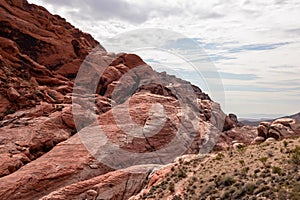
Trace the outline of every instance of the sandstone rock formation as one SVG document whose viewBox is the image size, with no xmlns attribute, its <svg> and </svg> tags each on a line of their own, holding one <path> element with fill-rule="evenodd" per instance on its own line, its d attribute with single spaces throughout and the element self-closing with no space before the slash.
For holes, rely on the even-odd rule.
<svg viewBox="0 0 300 200">
<path fill-rule="evenodd" d="M 100 44 L 89 35 L 82 32 L 71 25 L 64 19 L 57 15 L 52 15 L 45 9 L 39 6 L 33 5 L 24 0 L 0 0 L 0 56 L 0 86 L 1 96 L 0 117 L 3 118 L 5 114 L 11 113 L 19 109 L 35 106 L 41 101 L 45 101 L 51 103 L 62 103 L 64 100 L 63 95 L 71 93 L 73 84 L 71 80 L 75 77 L 79 67 L 85 57 L 91 49 Z"/>
<path fill-rule="evenodd" d="M 272 122 L 261 122 L 259 126 L 257 128 L 257 136 L 256 140 L 259 141 L 265 140 L 269 138 L 273 138 L 277 140 L 280 140 L 286 138 L 298 137 L 300 134 L 300 122 L 295 119 L 291 118 L 279 118 L 281 119 L 277 119 Z"/>
<path fill-rule="evenodd" d="M 212 101 L 208 95 L 189 82 L 163 72 L 157 73 L 137 55 L 122 53 L 107 53 L 104 48 L 88 34 L 82 32 L 57 15 L 52 15 L 42 7 L 30 4 L 23 0 L 0 0 L 0 147 L 0 198 L 7 199 L 125 199 L 139 192 L 153 167 L 144 166 L 149 163 L 158 165 L 172 162 L 175 156 L 200 152 L 204 154 L 215 148 L 224 149 L 233 145 L 234 141 L 247 144 L 256 136 L 255 128 L 241 125 L 234 114 L 226 115 L 218 103 Z M 280 132 L 279 137 L 290 135 L 292 130 L 298 134 L 298 125 L 292 121 L 282 120 L 268 126 L 265 138 L 273 136 Z M 85 76 L 78 76 L 81 72 Z M 124 168 L 127 170 L 115 170 Z"/>
<path fill-rule="evenodd" d="M 97 176 L 93 178 L 73 184 L 69 185 L 51 193 L 41 198 L 41 200 L 50 200 L 54 199 L 59 200 L 71 199 L 75 200 L 88 199 L 92 200 L 95 199 L 111 199 L 120 200 L 127 199 L 135 194 L 142 189 L 146 182 L 148 176 L 154 167 L 148 166 L 133 166 L 125 169 L 107 173 L 103 175 Z"/>
</svg>

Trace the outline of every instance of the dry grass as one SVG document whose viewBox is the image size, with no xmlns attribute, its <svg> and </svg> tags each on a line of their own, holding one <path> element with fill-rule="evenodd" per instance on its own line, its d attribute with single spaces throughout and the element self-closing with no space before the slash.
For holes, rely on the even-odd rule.
<svg viewBox="0 0 300 200">
<path fill-rule="evenodd" d="M 244 149 L 230 150 L 217 153 L 212 153 L 204 158 L 200 159 L 195 159 L 188 162 L 180 162 L 169 172 L 161 183 L 151 188 L 148 194 L 143 196 L 143 199 L 204 199 L 264 199 L 288 199 L 295 200 L 300 198 L 300 174 L 299 170 L 300 158 L 300 139 L 291 139 L 287 140 L 272 143 L 263 143 L 259 145 L 244 147 Z"/>
</svg>

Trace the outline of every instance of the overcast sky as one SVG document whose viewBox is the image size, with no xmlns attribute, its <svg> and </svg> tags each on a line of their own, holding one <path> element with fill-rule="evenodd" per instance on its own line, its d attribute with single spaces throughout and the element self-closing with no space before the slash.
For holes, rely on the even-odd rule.
<svg viewBox="0 0 300 200">
<path fill-rule="evenodd" d="M 199 52 L 192 48 L 191 39 L 202 47 L 221 76 L 225 93 L 225 101 L 220 100 L 223 108 L 226 112 L 232 112 L 241 117 L 256 117 L 260 114 L 272 115 L 279 115 L 292 114 L 300 111 L 299 101 L 300 95 L 300 0 L 267 0 L 263 1 L 235 0 L 212 0 L 208 1 L 190 0 L 153 0 L 149 1 L 143 0 L 88 0 L 84 1 L 74 0 L 50 0 L 46 2 L 41 0 L 29 0 L 29 2 L 44 6 L 52 13 L 59 14 L 80 29 L 93 35 L 100 43 L 110 37 L 120 34 L 125 34 L 129 31 L 145 28 L 157 28 L 169 30 L 180 34 L 184 36 L 171 45 L 177 47 L 193 57 L 199 57 Z M 218 101 L 219 97 L 214 95 L 203 83 L 195 73 L 187 67 L 181 59 L 173 55 L 168 55 L 164 52 L 139 50 L 137 53 L 158 71 L 166 70 L 189 80 L 208 92 Z M 207 78 L 212 80 L 217 77 L 208 74 Z"/>
</svg>

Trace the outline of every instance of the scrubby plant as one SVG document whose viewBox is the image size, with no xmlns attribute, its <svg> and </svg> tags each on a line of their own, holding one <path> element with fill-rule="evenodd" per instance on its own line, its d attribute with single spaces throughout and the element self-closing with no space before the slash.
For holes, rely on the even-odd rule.
<svg viewBox="0 0 300 200">
<path fill-rule="evenodd" d="M 182 200 L 182 199 L 179 195 L 175 195 L 172 200 Z"/>
<path fill-rule="evenodd" d="M 242 188 L 238 190 L 233 194 L 233 198 L 238 199 L 246 194 L 250 195 L 253 194 L 254 190 L 256 189 L 256 185 L 253 183 L 246 183 Z"/>
<path fill-rule="evenodd" d="M 268 158 L 266 157 L 260 157 L 259 160 L 266 168 L 266 163 Z"/>
<path fill-rule="evenodd" d="M 237 150 L 240 154 L 244 154 L 246 152 L 247 148 L 246 147 L 242 145 L 239 145 L 237 146 Z"/>
<path fill-rule="evenodd" d="M 171 168 L 172 173 L 174 170 L 175 172 L 175 169 L 173 165 Z"/>
<path fill-rule="evenodd" d="M 217 160 L 221 160 L 224 156 L 222 153 L 218 153 L 216 157 L 214 158 Z"/>
<path fill-rule="evenodd" d="M 240 161 L 239 159 L 239 163 L 243 166 L 245 166 L 245 162 L 242 158 Z"/>
<path fill-rule="evenodd" d="M 245 167 L 241 169 L 241 170 L 243 174 L 247 174 L 249 170 L 249 167 Z"/>
<path fill-rule="evenodd" d="M 168 190 L 172 193 L 174 193 L 175 189 L 175 186 L 173 182 L 172 181 L 169 185 Z"/>
<path fill-rule="evenodd" d="M 186 178 L 187 177 L 186 173 L 183 169 L 179 169 L 178 174 L 177 172 L 177 177 L 180 178 Z"/>
<path fill-rule="evenodd" d="M 291 160 L 293 164 L 299 165 L 300 163 L 300 147 L 298 146 L 295 147 L 295 148 L 291 150 Z"/>
<path fill-rule="evenodd" d="M 230 186 L 235 183 L 235 179 L 231 176 L 227 175 L 225 176 L 221 176 L 217 177 L 217 180 L 216 178 L 215 182 L 217 186 L 223 186 L 221 185 L 226 186 Z"/>
<path fill-rule="evenodd" d="M 273 165 L 272 170 L 273 173 L 281 175 L 281 168 L 279 167 L 274 166 Z"/>
</svg>

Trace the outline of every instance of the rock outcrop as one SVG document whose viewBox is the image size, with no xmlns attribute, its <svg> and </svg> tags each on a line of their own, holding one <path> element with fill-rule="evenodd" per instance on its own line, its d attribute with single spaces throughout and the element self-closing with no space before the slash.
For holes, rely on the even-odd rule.
<svg viewBox="0 0 300 200">
<path fill-rule="evenodd" d="M 63 186 L 85 180 L 108 172 L 112 170 L 101 163 L 98 163 L 89 153 L 81 142 L 79 137 L 75 135 L 70 139 L 57 145 L 49 152 L 43 156 L 29 163 L 22 167 L 17 171 L 7 176 L 2 177 L 0 183 L 0 190 L 1 198 L 6 199 L 38 199 L 47 194 Z"/>
<path fill-rule="evenodd" d="M 257 142 L 261 142 L 268 139 L 269 138 L 273 138 L 277 140 L 281 140 L 285 138 L 289 138 L 298 137 L 300 136 L 300 122 L 295 119 L 291 118 L 279 118 L 281 119 L 277 119 L 272 122 L 261 122 L 259 126 L 257 128 L 257 137 L 255 141 Z"/>
<path fill-rule="evenodd" d="M 75 183 L 65 187 L 59 189 L 41 198 L 41 200 L 50 200 L 54 199 L 58 200 L 73 199 L 71 200 L 92 199 L 111 199 L 120 200 L 127 199 L 135 194 L 143 188 L 146 183 L 147 178 L 150 173 L 154 168 L 150 166 L 134 166 L 132 167 L 112 172 L 83 181 Z"/>
<path fill-rule="evenodd" d="M 29 3 L 24 0 L 0 0 L 0 161 L 0 197 L 6 199 L 125 199 L 136 194 L 145 185 L 147 177 L 155 166 L 144 166 L 149 163 L 157 165 L 166 164 L 173 161 L 175 157 L 184 154 L 207 153 L 215 147 L 222 149 L 229 147 L 236 143 L 248 144 L 256 135 L 256 129 L 241 125 L 234 114 L 226 115 L 218 103 L 212 101 L 208 95 L 189 82 L 163 72 L 157 73 L 137 55 L 122 53 L 107 53 L 103 47 L 88 34 L 81 32 L 59 16 L 50 14 L 46 9 Z M 267 125 L 266 137 L 283 137 L 299 133 L 297 123 L 287 120 L 283 120 Z M 266 130 L 261 128 L 260 136 Z M 77 76 L 81 72 L 85 76 Z M 85 71 L 79 71 L 84 67 Z"/>
<path fill-rule="evenodd" d="M 1 94 L 0 117 L 3 118 L 5 114 L 9 114 L 23 108 L 33 107 L 42 101 L 53 103 L 60 103 L 64 102 L 64 95 L 72 92 L 73 81 L 71 81 L 75 76 L 82 62 L 91 49 L 92 49 L 100 44 L 88 34 L 82 32 L 70 24 L 64 19 L 57 15 L 51 15 L 45 8 L 28 3 L 24 0 L 1 0 L 0 3 L 0 66 L 0 90 Z"/>
</svg>

